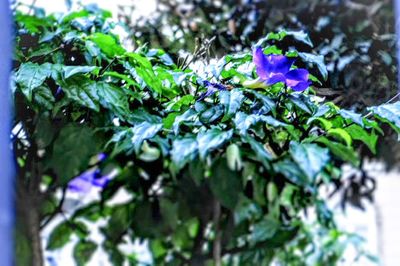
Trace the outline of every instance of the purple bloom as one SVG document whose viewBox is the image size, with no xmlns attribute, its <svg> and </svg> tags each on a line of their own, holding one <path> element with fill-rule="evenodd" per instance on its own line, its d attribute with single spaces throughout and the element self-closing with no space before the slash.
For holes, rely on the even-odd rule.
<svg viewBox="0 0 400 266">
<path fill-rule="evenodd" d="M 268 85 L 272 85 L 279 82 L 283 82 L 289 87 L 296 91 L 304 91 L 312 83 L 308 81 L 309 73 L 306 69 L 296 69 L 290 70 L 295 60 L 287 57 L 283 55 L 265 55 L 260 47 L 256 47 L 253 54 L 253 61 L 256 66 L 256 71 L 259 77 Z"/>
<path fill-rule="evenodd" d="M 84 172 L 80 175 L 71 180 L 68 184 L 68 190 L 74 192 L 87 193 L 91 190 L 93 186 L 103 188 L 107 185 L 110 179 L 107 175 L 102 176 L 99 170 L 97 169 L 95 170 L 89 170 Z"/>
<path fill-rule="evenodd" d="M 198 100 L 198 101 L 203 100 L 203 99 L 212 95 L 216 92 L 219 91 L 223 91 L 227 90 L 225 86 L 222 85 L 217 83 L 213 83 L 206 80 L 202 82 L 204 83 L 203 84 L 207 89 L 207 91 L 201 95 L 200 96 Z"/>
<path fill-rule="evenodd" d="M 99 162 L 100 162 L 104 161 L 107 157 L 107 154 L 103 153 L 101 153 L 97 155 L 97 158 Z"/>
</svg>

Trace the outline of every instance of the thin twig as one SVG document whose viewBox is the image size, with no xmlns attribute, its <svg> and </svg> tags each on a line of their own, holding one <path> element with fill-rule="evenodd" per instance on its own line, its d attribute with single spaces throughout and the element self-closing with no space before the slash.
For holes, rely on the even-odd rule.
<svg viewBox="0 0 400 266">
<path fill-rule="evenodd" d="M 50 223 L 57 214 L 62 212 L 62 207 L 65 200 L 66 192 L 66 188 L 64 188 L 62 192 L 62 196 L 59 203 L 54 211 L 50 215 L 40 226 L 40 228 L 41 230 Z"/>
</svg>

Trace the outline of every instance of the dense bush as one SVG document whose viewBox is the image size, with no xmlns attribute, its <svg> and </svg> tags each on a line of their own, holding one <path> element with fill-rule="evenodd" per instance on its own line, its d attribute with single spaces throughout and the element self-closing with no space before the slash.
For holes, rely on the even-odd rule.
<svg viewBox="0 0 400 266">
<path fill-rule="evenodd" d="M 178 65 L 162 49 L 151 49 L 151 43 L 131 51 L 126 51 L 114 33 L 109 13 L 91 6 L 86 9 L 60 15 L 30 15 L 15 11 L 17 33 L 15 57 L 14 92 L 15 109 L 13 145 L 18 167 L 18 257 L 20 265 L 43 265 L 40 232 L 57 214 L 63 214 L 64 221 L 54 229 L 47 242 L 47 250 L 62 249 L 74 236 L 80 239 L 73 251 L 78 265 L 85 265 L 99 245 L 108 253 L 113 265 L 121 265 L 128 260 L 132 266 L 139 264 L 140 256 L 134 253 L 125 254 L 119 248 L 122 243 L 139 240 L 148 243 L 154 265 L 269 265 L 272 261 L 286 265 L 333 265 L 341 259 L 346 246 L 354 242 L 360 256 L 364 254 L 357 237 L 342 233 L 336 228 L 332 213 L 326 204 L 327 196 L 319 191 L 324 187 L 333 190 L 341 185 L 342 165 L 349 164 L 356 169 L 361 165 L 356 151 L 365 146 L 374 154 L 383 122 L 400 131 L 399 104 L 390 103 L 370 108 L 367 116 L 343 109 L 315 95 L 320 82 L 316 76 L 325 73 L 325 66 L 317 55 L 299 51 L 295 48 L 311 42 L 304 32 L 282 31 L 270 34 L 258 42 L 253 52 L 232 53 L 208 62 L 186 60 Z M 94 187 L 101 187 L 101 199 L 79 208 L 72 214 L 64 213 L 63 203 L 67 193 L 87 193 Z M 89 228 L 102 219 L 101 232 L 105 238 L 100 244 L 92 239 Z M 109 204 L 121 189 L 131 196 L 123 203 Z M 291 49 L 282 50 L 276 45 L 288 38 L 292 38 Z M 297 66 L 310 64 L 321 71 L 311 74 Z M 369 193 L 371 184 L 362 184 L 359 193 Z M 196 52 L 206 52 L 208 47 L 201 46 Z M 306 219 L 308 211 L 316 214 Z"/>
</svg>

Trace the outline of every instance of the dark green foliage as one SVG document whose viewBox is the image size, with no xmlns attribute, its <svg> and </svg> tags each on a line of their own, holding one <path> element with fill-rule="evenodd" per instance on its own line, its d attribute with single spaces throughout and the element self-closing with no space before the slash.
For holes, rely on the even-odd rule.
<svg viewBox="0 0 400 266">
<path fill-rule="evenodd" d="M 137 256 L 122 253 L 118 246 L 127 239 L 148 241 L 154 265 L 203 265 L 217 260 L 213 247 L 219 246 L 224 265 L 267 265 L 272 261 L 288 265 L 333 265 L 341 259 L 340 246 L 336 245 L 338 231 L 335 227 L 332 213 L 326 205 L 326 198 L 319 193 L 321 187 L 334 185 L 341 189 L 341 166 L 348 163 L 359 166 L 358 150 L 365 144 L 374 152 L 382 121 L 398 130 L 398 103 L 373 107 L 368 117 L 341 109 L 332 102 L 325 102 L 313 93 L 319 89 L 311 87 L 303 93 L 293 92 L 280 83 L 268 87 L 256 80 L 250 53 L 228 55 L 202 69 L 193 71 L 191 65 L 179 66 L 162 50 L 152 50 L 142 46 L 133 51 L 127 51 L 112 32 L 112 24 L 106 11 L 90 9 L 63 15 L 57 18 L 16 14 L 18 48 L 16 52 L 14 76 L 15 123 L 25 133 L 14 136 L 14 149 L 19 165 L 19 185 L 32 188 L 31 179 L 39 181 L 33 192 L 39 195 L 39 205 L 52 198 L 58 189 L 66 190 L 68 182 L 85 170 L 96 169 L 105 174 L 114 169 L 116 174 L 101 193 L 101 200 L 82 207 L 70 218 L 55 228 L 49 239 L 48 249 L 62 248 L 74 233 L 81 239 L 74 249 L 74 257 L 79 265 L 85 264 L 98 247 L 88 239 L 87 224 L 102 219 L 107 223 L 100 229 L 105 238 L 101 245 L 116 266 L 128 261 L 135 265 Z M 303 32 L 279 32 L 263 40 L 266 53 L 281 53 L 302 58 L 304 63 L 317 63 L 311 56 L 303 57 L 295 48 L 278 50 L 274 45 L 293 37 L 303 45 L 311 46 L 311 39 Z M 309 235 L 312 231 L 303 215 L 308 209 L 316 212 L 315 226 L 323 232 L 323 240 L 333 241 L 330 247 L 321 246 Z M 224 85 L 227 89 L 198 100 L 207 90 L 204 79 Z M 111 206 L 107 204 L 122 187 L 132 196 L 126 203 Z M 100 163 L 95 156 L 103 151 L 110 156 Z M 323 63 L 317 59 L 318 68 L 325 76 Z M 40 219 L 52 218 L 47 212 Z M 321 254 L 320 258 L 313 260 L 314 254 Z"/>
</svg>

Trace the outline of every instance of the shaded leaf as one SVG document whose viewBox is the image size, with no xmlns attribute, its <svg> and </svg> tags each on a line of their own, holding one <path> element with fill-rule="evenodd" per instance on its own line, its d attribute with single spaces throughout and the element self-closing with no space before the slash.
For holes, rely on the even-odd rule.
<svg viewBox="0 0 400 266">
<path fill-rule="evenodd" d="M 209 130 L 200 132 L 197 136 L 198 147 L 200 158 L 204 159 L 209 152 L 213 150 L 218 148 L 232 137 L 233 133 L 233 130 L 224 131 L 217 128 L 214 128 Z"/>
<path fill-rule="evenodd" d="M 233 210 L 235 207 L 239 199 L 240 192 L 242 189 L 241 180 L 241 176 L 239 172 L 230 170 L 226 164 L 225 160 L 219 160 L 212 166 L 210 179 L 209 180 L 211 189 L 213 193 L 221 203 L 225 207 Z"/>
<path fill-rule="evenodd" d="M 308 178 L 311 183 L 318 174 L 319 174 L 329 161 L 330 157 L 329 154 L 329 150 L 321 147 L 315 144 L 311 144 L 291 142 L 289 151 L 293 159 Z"/>
</svg>

